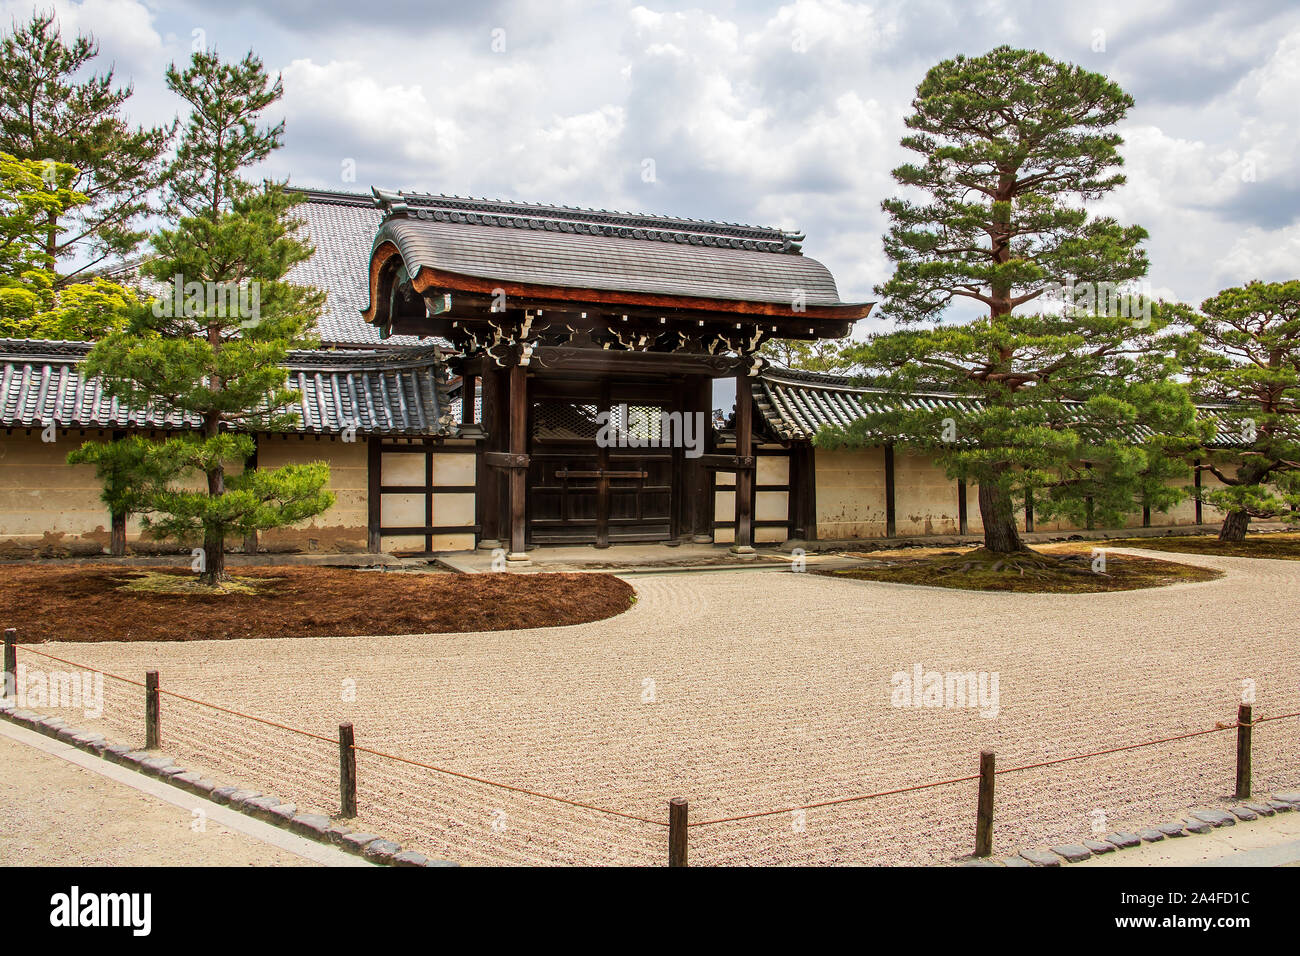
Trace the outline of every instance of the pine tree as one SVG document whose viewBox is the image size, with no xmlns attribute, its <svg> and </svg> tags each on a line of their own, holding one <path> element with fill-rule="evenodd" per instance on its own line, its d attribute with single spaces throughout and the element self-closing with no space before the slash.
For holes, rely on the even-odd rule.
<svg viewBox="0 0 1300 956">
<path fill-rule="evenodd" d="M 760 349 L 760 355 L 784 368 L 828 374 L 844 374 L 851 370 L 852 362 L 846 355 L 845 350 L 853 343 L 850 337 L 840 339 L 807 341 L 787 339 L 772 339 L 764 343 Z"/>
<path fill-rule="evenodd" d="M 135 293 L 100 278 L 57 290 L 49 268 L 53 261 L 45 246 L 45 224 L 50 216 L 61 217 L 85 201 L 85 196 L 71 187 L 77 171 L 66 164 L 25 160 L 0 152 L 0 338 L 80 339 L 99 335 L 121 326 L 128 310 L 139 303 Z"/>
<path fill-rule="evenodd" d="M 1036 52 L 1000 47 L 980 57 L 947 59 L 931 69 L 918 87 L 902 145 L 922 158 L 892 172 L 904 191 L 881 204 L 893 220 L 884 244 L 895 274 L 877 290 L 899 330 L 848 349 L 848 357 L 876 373 L 874 383 L 894 393 L 894 402 L 851 427 L 819 436 L 822 445 L 890 441 L 936 453 L 951 476 L 977 483 L 986 549 L 1001 555 L 1025 550 L 1014 515 L 1027 495 L 1036 494 L 1039 514 L 1109 522 L 1143 504 L 1167 508 L 1180 492 L 1166 484 L 1186 468 L 1173 455 L 1187 444 L 1195 412 L 1184 390 L 1170 379 L 1174 366 L 1162 341 L 1167 319 L 1129 312 L 1137 304 L 1126 285 L 1146 274 L 1145 229 L 1090 215 L 1083 203 L 1100 199 L 1123 182 L 1115 125 L 1132 105 L 1132 98 L 1107 78 Z M 960 409 L 907 409 L 909 390 L 939 389 L 963 399 Z M 986 310 L 987 315 L 967 324 L 951 324 L 950 306 L 961 301 Z M 1014 310 L 1051 301 L 1061 299 L 1034 316 Z"/>
<path fill-rule="evenodd" d="M 1200 467 L 1216 476 L 1227 487 L 1203 493 L 1204 500 L 1226 512 L 1218 539 L 1227 542 L 1244 541 L 1251 518 L 1300 519 L 1300 354 L 1300 280 L 1273 283 L 1251 282 L 1244 286 L 1226 289 L 1203 302 L 1199 312 L 1185 312 L 1185 320 L 1198 336 L 1201 346 L 1187 364 L 1199 398 L 1229 406 L 1220 412 L 1217 438 L 1232 440 L 1228 448 L 1219 441 L 1202 450 Z"/>
<path fill-rule="evenodd" d="M 298 393 L 288 388 L 284 365 L 290 350 L 311 345 L 308 333 L 324 303 L 323 294 L 283 281 L 288 270 L 311 255 L 311 246 L 297 237 L 291 209 L 300 200 L 275 183 L 252 184 L 240 174 L 279 146 L 283 123 L 270 128 L 259 125 L 260 114 L 280 97 L 282 89 L 251 53 L 236 63 L 223 63 L 216 54 L 200 52 L 185 70 L 168 69 L 167 85 L 190 104 L 191 110 L 169 181 L 167 204 L 180 218 L 152 240 L 154 256 L 141 267 L 144 274 L 173 285 L 173 294 L 135 312 L 126 331 L 108 336 L 96 345 L 86 362 L 86 373 L 102 377 L 107 393 L 131 407 L 179 413 L 200 421 L 200 434 L 143 443 L 83 446 L 74 460 L 97 465 L 116 506 L 145 512 L 144 524 L 154 536 L 203 541 L 204 581 L 215 585 L 225 577 L 224 543 L 228 535 L 280 527 L 320 513 L 333 504 L 325 462 L 234 472 L 255 450 L 250 430 L 280 431 L 296 422 Z M 131 475 L 135 491 L 146 499 L 127 501 L 107 485 L 109 476 Z M 206 478 L 206 491 L 193 491 L 182 483 L 196 473 Z"/>
<path fill-rule="evenodd" d="M 47 210 L 42 239 L 55 287 L 61 287 L 108 257 L 125 257 L 138 248 L 147 236 L 141 224 L 156 210 L 150 197 L 163 181 L 164 156 L 176 126 L 132 128 L 122 117 L 123 106 L 133 93 L 130 86 L 116 86 L 112 70 L 80 79 L 100 51 L 94 38 L 81 36 L 65 44 L 53 12 L 37 12 L 23 27 L 16 26 L 0 42 L 0 150 L 20 159 L 65 164 L 76 171 L 69 186 L 84 197 L 82 202 L 64 211 Z M 75 267 L 57 276 L 58 264 L 75 259 Z"/>
</svg>

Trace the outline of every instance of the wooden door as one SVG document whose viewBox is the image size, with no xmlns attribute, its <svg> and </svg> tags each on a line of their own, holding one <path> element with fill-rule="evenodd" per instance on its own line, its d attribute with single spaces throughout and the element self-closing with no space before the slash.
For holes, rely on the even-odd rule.
<svg viewBox="0 0 1300 956">
<path fill-rule="evenodd" d="M 674 492 L 679 454 L 662 443 L 661 413 L 672 409 L 671 399 L 645 397 L 646 386 L 614 389 L 608 381 L 592 385 L 585 394 L 569 388 L 537 383 L 529 403 L 530 462 L 528 476 L 528 531 L 531 544 L 593 544 L 601 548 L 612 543 L 668 540 L 674 535 Z M 620 424 L 618 440 L 605 447 L 597 440 L 603 422 L 611 413 Z M 630 400 L 616 401 L 622 391 L 628 392 Z"/>
</svg>

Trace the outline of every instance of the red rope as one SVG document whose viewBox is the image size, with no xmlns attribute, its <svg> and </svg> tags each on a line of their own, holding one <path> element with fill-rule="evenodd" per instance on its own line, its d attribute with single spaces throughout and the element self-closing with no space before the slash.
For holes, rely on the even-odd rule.
<svg viewBox="0 0 1300 956">
<path fill-rule="evenodd" d="M 669 823 L 491 780 L 375 750 L 354 745 L 352 750 L 466 780 L 595 812 L 665 828 Z M 980 774 L 949 779 L 777 809 L 752 812 L 688 823 L 688 827 L 702 827 L 815 809 L 979 780 Z M 1284 714 L 1255 718 L 1248 724 L 1234 722 L 1207 729 L 997 770 L 994 776 L 1013 773 L 1192 738 L 1276 720 L 1300 717 L 1300 711 Z M 173 698 L 328 743 L 337 744 L 338 740 L 165 690 L 158 691 Z M 55 661 L 103 675 L 137 687 L 145 687 L 143 683 L 36 650 L 29 645 L 21 645 L 22 649 Z"/>
<path fill-rule="evenodd" d="M 478 783 L 496 787 L 510 791 L 557 802 L 580 808 L 648 824 L 666 827 L 668 823 L 662 820 L 656 820 L 588 804 L 549 794 L 473 776 L 468 774 L 419 762 L 414 760 L 354 745 L 353 749 L 360 753 L 365 753 Z"/>
</svg>

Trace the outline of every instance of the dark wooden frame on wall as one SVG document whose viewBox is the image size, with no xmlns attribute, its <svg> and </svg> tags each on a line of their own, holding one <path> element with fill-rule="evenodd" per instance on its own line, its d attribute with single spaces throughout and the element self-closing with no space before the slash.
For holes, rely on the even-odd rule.
<svg viewBox="0 0 1300 956">
<path fill-rule="evenodd" d="M 884 453 L 886 524 L 886 537 L 891 538 L 896 536 L 896 496 L 895 473 L 895 452 L 893 444 L 886 444 L 884 448 Z"/>
<path fill-rule="evenodd" d="M 504 522 L 508 507 L 504 500 L 506 492 L 505 471 L 496 467 L 489 467 L 484 456 L 489 453 L 506 453 L 508 430 L 504 417 L 507 406 L 507 380 L 503 370 L 491 363 L 479 360 L 478 365 L 483 397 L 482 403 L 481 424 L 485 437 L 478 443 L 477 476 L 478 481 L 477 520 L 481 527 L 479 542 L 490 541 L 495 546 L 503 546 L 510 533 Z"/>
<path fill-rule="evenodd" d="M 749 499 L 750 503 L 749 514 L 756 514 L 757 494 L 761 492 L 786 492 L 789 512 L 789 502 L 793 500 L 794 489 L 788 476 L 786 484 L 758 484 L 756 478 L 756 467 L 749 472 L 755 478 L 750 483 Z M 760 457 L 787 457 L 791 464 L 790 476 L 793 477 L 793 448 L 759 448 L 752 448 L 751 455 L 756 459 Z M 793 526 L 789 515 L 783 519 L 751 519 L 752 529 L 780 527 L 787 529 L 787 535 L 791 536 Z M 738 485 L 717 485 L 716 480 L 717 471 L 727 471 L 720 468 L 712 471 L 710 502 L 715 503 L 717 490 L 731 488 L 734 493 Z M 735 519 L 711 521 L 711 526 L 714 530 L 721 529 L 734 529 L 736 525 Z M 726 454 L 725 445 L 722 454 Z"/>
<path fill-rule="evenodd" d="M 367 500 L 368 514 L 368 551 L 372 553 L 381 552 L 381 476 L 382 464 L 381 439 L 372 435 L 367 440 L 367 458 L 368 492 Z"/>
<path fill-rule="evenodd" d="M 257 531 L 253 530 L 245 535 L 243 545 L 245 554 L 256 555 L 259 549 L 259 537 Z M 253 453 L 245 460 L 244 467 L 246 471 L 256 471 L 259 466 L 259 444 L 257 434 L 251 436 L 254 443 Z"/>
<path fill-rule="evenodd" d="M 815 447 L 809 442 L 796 442 L 789 447 L 789 526 L 788 535 L 791 539 L 813 541 L 817 539 L 817 515 L 815 471 Z"/>
<path fill-rule="evenodd" d="M 480 534 L 480 524 L 439 526 L 433 524 L 433 497 L 437 494 L 478 494 L 478 485 L 435 485 L 433 478 L 433 459 L 435 454 L 478 454 L 476 445 L 448 445 L 439 439 L 425 439 L 404 443 L 372 436 L 368 440 L 368 551 L 380 552 L 383 536 L 424 536 L 425 553 L 433 553 L 433 536 L 444 534 Z M 424 524 L 416 526 L 382 526 L 381 521 L 381 503 L 383 494 L 419 494 L 424 496 Z M 382 482 L 382 457 L 384 453 L 424 454 L 424 482 L 413 485 L 387 485 Z"/>
</svg>

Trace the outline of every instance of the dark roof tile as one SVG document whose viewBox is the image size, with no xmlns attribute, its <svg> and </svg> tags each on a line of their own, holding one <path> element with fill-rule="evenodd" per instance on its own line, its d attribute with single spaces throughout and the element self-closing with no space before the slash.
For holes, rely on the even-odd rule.
<svg viewBox="0 0 1300 956">
<path fill-rule="evenodd" d="M 760 374 L 754 393 L 759 412 L 775 434 L 786 440 L 811 440 L 823 426 L 843 427 L 897 400 L 889 391 L 857 385 L 848 377 L 769 367 Z M 978 407 L 978 399 L 950 394 L 917 392 L 900 399 L 903 408 L 946 409 L 962 412 Z M 1213 447 L 1234 447 L 1246 444 L 1244 436 L 1235 431 L 1221 429 Z M 1197 408 L 1202 417 L 1224 421 L 1230 411 L 1226 406 L 1207 406 Z M 889 436 L 879 435 L 881 441 L 887 441 Z"/>
<path fill-rule="evenodd" d="M 290 352 L 286 384 L 299 392 L 299 421 L 290 431 L 297 433 L 338 434 L 353 426 L 358 434 L 417 436 L 451 435 L 456 427 L 446 389 L 446 370 L 434 345 L 406 349 Z M 68 428 L 197 428 L 201 423 L 197 417 L 158 409 L 129 410 L 104 394 L 101 381 L 84 377 L 78 368 L 91 347 L 90 343 L 0 339 L 0 427 L 43 427 L 49 423 Z"/>
</svg>

